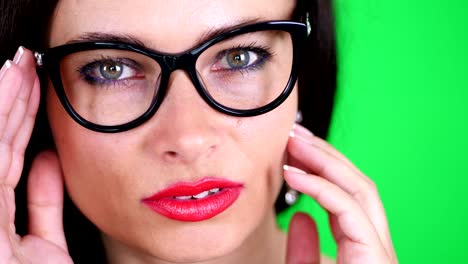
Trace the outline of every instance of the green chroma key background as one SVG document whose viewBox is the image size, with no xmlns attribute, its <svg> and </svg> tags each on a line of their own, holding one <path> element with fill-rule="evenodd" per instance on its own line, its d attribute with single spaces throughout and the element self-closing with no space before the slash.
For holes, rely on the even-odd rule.
<svg viewBox="0 0 468 264">
<path fill-rule="evenodd" d="M 362 171 L 376 182 L 387 213 L 394 244 L 400 263 L 466 263 L 468 256 L 468 114 L 468 1 L 462 0 L 442 1 L 428 0 L 334 0 L 337 24 L 338 62 L 339 66 L 338 91 L 329 141 L 355 163 Z M 281 226 L 286 227 L 292 213 L 297 210 L 309 212 L 318 222 L 323 253 L 334 256 L 336 249 L 329 228 L 325 212 L 310 198 L 303 196 L 292 209 L 280 215 L 278 219 Z"/>
</svg>

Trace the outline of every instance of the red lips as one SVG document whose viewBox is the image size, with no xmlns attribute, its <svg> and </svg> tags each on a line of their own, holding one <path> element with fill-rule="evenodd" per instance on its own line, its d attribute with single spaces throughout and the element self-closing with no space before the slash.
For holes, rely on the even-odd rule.
<svg viewBox="0 0 468 264">
<path fill-rule="evenodd" d="M 238 198 L 243 187 L 241 183 L 234 182 L 218 178 L 205 178 L 201 180 L 193 183 L 179 183 L 169 187 L 157 193 L 150 197 L 142 199 L 142 202 L 158 213 L 172 219 L 182 221 L 201 221 L 209 219 L 221 213 L 231 206 Z"/>
</svg>

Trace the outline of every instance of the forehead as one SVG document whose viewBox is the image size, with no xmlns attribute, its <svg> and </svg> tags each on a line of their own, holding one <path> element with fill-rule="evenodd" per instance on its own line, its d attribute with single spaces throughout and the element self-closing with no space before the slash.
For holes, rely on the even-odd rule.
<svg viewBox="0 0 468 264">
<path fill-rule="evenodd" d="M 99 1 L 91 0 L 60 0 L 51 23 L 50 46 L 55 46 L 63 44 L 84 34 L 94 32 L 130 35 L 143 41 L 148 46 L 156 47 L 161 51 L 176 53 L 190 48 L 206 32 L 235 25 L 247 20 L 275 20 L 290 18 L 295 5 L 295 0 L 169 0 L 103 0 Z"/>
</svg>

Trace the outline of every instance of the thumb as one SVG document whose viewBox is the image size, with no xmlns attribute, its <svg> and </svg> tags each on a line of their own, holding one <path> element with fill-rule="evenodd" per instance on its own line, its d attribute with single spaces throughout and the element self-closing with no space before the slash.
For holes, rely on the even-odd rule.
<svg viewBox="0 0 468 264">
<path fill-rule="evenodd" d="M 293 217 L 289 226 L 288 239 L 286 262 L 288 264 L 320 264 L 320 255 L 319 240 L 316 223 L 307 214 L 301 213 L 296 213 Z"/>
<path fill-rule="evenodd" d="M 68 252 L 63 229 L 63 181 L 61 167 L 56 153 L 49 151 L 38 154 L 33 162 L 27 183 L 28 195 L 29 231 L 30 235 L 35 235 L 56 245 Z"/>
</svg>

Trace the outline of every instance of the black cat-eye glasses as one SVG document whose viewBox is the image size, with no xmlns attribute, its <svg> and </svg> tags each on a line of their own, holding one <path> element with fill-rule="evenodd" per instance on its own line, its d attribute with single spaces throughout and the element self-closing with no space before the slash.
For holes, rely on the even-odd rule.
<svg viewBox="0 0 468 264">
<path fill-rule="evenodd" d="M 225 114 L 242 117 L 259 115 L 275 109 L 288 97 L 294 87 L 297 77 L 298 62 L 303 44 L 308 34 L 307 24 L 289 21 L 270 21 L 252 24 L 233 29 L 214 37 L 192 49 L 178 54 L 169 54 L 159 53 L 141 46 L 118 41 L 100 42 L 83 42 L 68 44 L 51 48 L 43 53 L 36 53 L 37 62 L 47 71 L 56 92 L 65 109 L 76 122 L 89 129 L 100 132 L 121 132 L 138 126 L 153 116 L 161 104 L 167 91 L 169 77 L 172 72 L 179 69 L 186 71 L 199 95 L 213 108 Z"/>
</svg>

